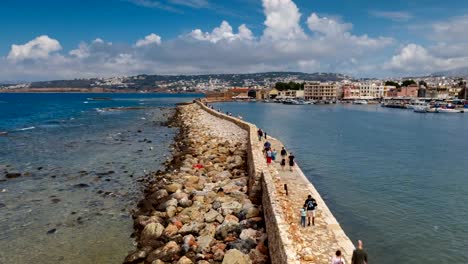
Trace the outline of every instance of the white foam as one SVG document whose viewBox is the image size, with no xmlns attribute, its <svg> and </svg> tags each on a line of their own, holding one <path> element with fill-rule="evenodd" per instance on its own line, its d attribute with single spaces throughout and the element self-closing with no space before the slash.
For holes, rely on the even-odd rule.
<svg viewBox="0 0 468 264">
<path fill-rule="evenodd" d="M 21 128 L 22 129 L 17 129 L 17 131 L 23 131 L 35 129 L 37 127 L 32 126 L 31 127 Z"/>
</svg>

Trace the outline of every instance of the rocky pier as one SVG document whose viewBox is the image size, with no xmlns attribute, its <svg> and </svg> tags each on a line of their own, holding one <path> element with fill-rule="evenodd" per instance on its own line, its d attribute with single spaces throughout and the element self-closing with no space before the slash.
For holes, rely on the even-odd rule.
<svg viewBox="0 0 468 264">
<path fill-rule="evenodd" d="M 197 104 L 178 106 L 172 125 L 180 127 L 180 133 L 175 139 L 173 155 L 167 163 L 166 170 L 151 174 L 146 180 L 145 198 L 140 202 L 133 216 L 137 249 L 126 257 L 124 263 L 147 263 L 156 264 L 167 263 L 190 264 L 221 263 L 225 264 L 270 263 L 266 230 L 262 206 L 253 203 L 248 197 L 248 184 L 249 180 L 248 165 L 249 134 L 246 130 L 233 123 L 210 114 Z"/>
</svg>

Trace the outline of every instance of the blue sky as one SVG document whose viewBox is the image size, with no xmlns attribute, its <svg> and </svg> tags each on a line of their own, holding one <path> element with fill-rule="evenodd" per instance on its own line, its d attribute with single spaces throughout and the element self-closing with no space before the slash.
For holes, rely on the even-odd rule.
<svg viewBox="0 0 468 264">
<path fill-rule="evenodd" d="M 177 74 L 223 72 L 258 72 L 271 70 L 328 71 L 339 72 L 360 76 L 393 76 L 430 73 L 435 71 L 468 66 L 468 41 L 461 37 L 468 35 L 468 1 L 456 0 L 395 0 L 391 1 L 349 0 L 237 0 L 227 1 L 205 0 L 86 0 L 50 1 L 3 0 L 0 4 L 0 67 L 0 80 L 43 79 L 103 76 L 143 73 Z M 147 41 L 137 42 L 148 36 Z M 238 31 L 242 24 L 242 34 Z"/>
</svg>

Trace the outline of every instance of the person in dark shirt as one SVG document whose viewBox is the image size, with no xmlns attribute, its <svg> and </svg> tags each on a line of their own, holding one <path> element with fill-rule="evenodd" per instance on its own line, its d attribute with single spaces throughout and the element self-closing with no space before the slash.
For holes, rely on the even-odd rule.
<svg viewBox="0 0 468 264">
<path fill-rule="evenodd" d="M 312 219 L 312 225 L 314 225 L 315 225 L 314 220 L 315 220 L 316 212 L 315 210 L 317 206 L 316 200 L 310 195 L 307 196 L 309 197 L 305 200 L 305 204 L 307 207 L 308 226 L 310 226 L 311 224 L 311 217 Z"/>
<path fill-rule="evenodd" d="M 295 156 L 294 157 L 293 153 L 290 153 L 289 158 L 288 156 L 289 161 L 290 171 L 293 171 L 293 168 L 295 164 L 294 160 Z"/>
<path fill-rule="evenodd" d="M 280 153 L 280 154 L 283 159 L 285 159 L 287 155 L 287 152 L 283 146 Z"/>
<path fill-rule="evenodd" d="M 263 136 L 263 131 L 260 129 L 258 129 L 257 133 L 259 141 L 261 141 Z"/>
<path fill-rule="evenodd" d="M 358 240 L 358 247 L 353 252 L 351 264 L 368 264 L 368 258 L 367 253 L 363 248 L 363 244 L 361 240 Z"/>
</svg>

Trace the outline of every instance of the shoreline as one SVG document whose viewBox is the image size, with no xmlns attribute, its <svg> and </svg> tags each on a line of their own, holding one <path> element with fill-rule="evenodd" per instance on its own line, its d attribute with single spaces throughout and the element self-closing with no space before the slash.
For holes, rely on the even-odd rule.
<svg viewBox="0 0 468 264">
<path fill-rule="evenodd" d="M 267 167 L 264 159 L 262 153 L 256 153 L 261 155 L 261 159 L 256 161 L 265 167 L 258 169 L 263 171 L 263 175 L 264 181 L 271 177 L 277 197 L 273 197 L 273 200 L 277 199 L 282 211 L 277 214 L 282 216 L 284 220 L 273 223 L 280 228 L 279 233 L 286 231 L 289 233 L 284 234 L 285 242 L 285 251 L 295 251 L 296 255 L 292 258 L 301 263 L 329 263 L 330 259 L 334 254 L 335 250 L 340 249 L 349 263 L 354 249 L 354 245 L 348 237 L 321 197 L 319 193 L 312 183 L 307 178 L 296 163 L 293 173 L 287 173 L 279 172 L 279 164 Z M 306 228 L 306 233 L 303 233 L 303 229 L 299 225 L 300 220 L 298 214 L 299 210 L 308 194 L 312 194 L 319 204 L 317 221 L 319 221 L 319 228 Z M 264 141 L 259 142 L 255 139 L 252 141 L 252 152 L 261 152 Z M 281 149 L 281 146 L 285 146 L 282 142 L 269 136 L 269 140 L 276 149 Z M 225 116 L 223 113 L 214 112 L 224 117 L 238 123 L 237 118 Z M 240 122 L 250 124 L 250 130 L 254 130 L 256 134 L 257 127 L 253 124 L 241 120 Z M 288 195 L 284 190 L 284 184 L 288 184 L 290 190 L 295 190 Z M 206 111 L 214 111 L 211 108 L 206 107 Z M 295 260 L 288 260 L 287 263 L 291 263 Z M 310 236 L 304 236 L 304 234 L 314 234 Z M 273 204 L 274 210 L 278 209 Z M 312 244 L 316 248 L 310 248 Z M 269 184 L 262 185 L 263 188 Z M 264 208 L 268 205 L 264 204 Z M 263 194 L 265 197 L 265 190 Z"/>
<path fill-rule="evenodd" d="M 134 232 L 132 236 L 136 237 L 137 249 L 129 253 L 124 263 L 160 263 L 176 261 L 180 263 L 219 263 L 231 260 L 240 260 L 244 263 L 268 263 L 268 252 L 262 208 L 252 203 L 247 195 L 248 175 L 247 171 L 246 132 L 227 121 L 213 117 L 196 104 L 179 104 L 169 123 L 169 127 L 179 127 L 179 132 L 174 139 L 172 157 L 165 164 L 165 170 L 152 173 L 145 180 L 146 188 L 142 199 L 133 214 L 134 224 Z M 220 122 L 224 126 L 217 127 Z"/>
</svg>

